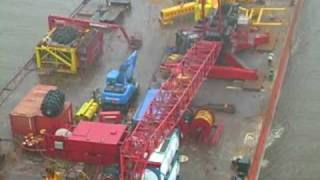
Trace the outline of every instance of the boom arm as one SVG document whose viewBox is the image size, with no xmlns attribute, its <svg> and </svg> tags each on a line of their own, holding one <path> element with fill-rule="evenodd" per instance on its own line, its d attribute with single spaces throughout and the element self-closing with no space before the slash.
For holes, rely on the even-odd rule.
<svg viewBox="0 0 320 180">
<path fill-rule="evenodd" d="M 148 159 L 150 155 L 173 130 L 182 117 L 184 111 L 186 110 L 209 73 L 210 69 L 215 63 L 220 53 L 222 42 L 215 42 L 199 41 L 190 49 L 187 52 L 177 68 L 175 73 L 172 74 L 166 82 L 162 83 L 159 91 L 149 106 L 147 111 L 142 119 L 129 137 L 125 141 L 121 148 L 120 164 L 121 170 L 120 180 L 131 179 L 141 179 L 143 173 L 148 163 Z"/>
<path fill-rule="evenodd" d="M 133 74 L 136 66 L 137 56 L 137 51 L 134 51 L 120 67 L 119 70 L 119 77 L 118 82 L 121 82 L 132 81 L 133 77 Z"/>
</svg>

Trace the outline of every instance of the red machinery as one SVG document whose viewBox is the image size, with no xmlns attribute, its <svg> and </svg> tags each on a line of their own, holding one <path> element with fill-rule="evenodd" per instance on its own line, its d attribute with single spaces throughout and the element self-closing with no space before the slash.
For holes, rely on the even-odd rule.
<svg viewBox="0 0 320 180">
<path fill-rule="evenodd" d="M 58 16 L 49 16 L 48 19 L 49 27 L 49 31 L 45 37 L 35 46 L 35 58 L 38 70 L 42 73 L 49 74 L 52 72 L 56 72 L 76 74 L 81 69 L 83 69 L 92 64 L 96 60 L 100 58 L 103 52 L 103 47 L 104 43 L 103 38 L 104 33 L 100 30 L 110 30 L 119 29 L 129 44 L 130 48 L 134 49 L 139 48 L 142 44 L 141 40 L 134 37 L 129 37 L 125 30 L 122 26 L 115 24 L 93 22 L 89 20 L 78 19 Z"/>
<path fill-rule="evenodd" d="M 67 17 L 55 16 L 51 16 L 51 14 L 48 18 L 49 25 L 49 29 L 52 29 L 55 25 L 56 24 L 62 23 L 63 24 L 69 24 L 78 25 L 84 27 L 91 27 L 106 30 L 120 30 L 122 34 L 128 43 L 131 49 L 138 49 L 142 44 L 142 43 L 141 39 L 137 39 L 137 37 L 133 36 L 129 36 L 123 26 L 116 24 L 101 22 L 93 22 L 89 20 L 72 18 Z"/>
<path fill-rule="evenodd" d="M 72 25 L 81 27 L 85 29 L 89 27 L 104 29 L 104 30 L 109 29 L 115 29 L 115 30 L 119 29 L 129 44 L 130 42 L 130 38 L 124 28 L 120 25 L 108 23 L 103 23 L 93 22 L 89 20 L 72 18 L 68 17 L 56 16 L 49 15 L 51 16 L 48 16 L 49 29 L 51 30 L 52 29 L 58 24 L 68 25 Z"/>
<path fill-rule="evenodd" d="M 250 30 L 249 28 L 244 28 L 238 27 L 235 31 L 231 33 L 230 39 L 232 46 L 233 52 L 234 52 L 246 49 L 254 48 L 258 46 L 259 45 L 265 44 L 269 42 L 269 34 L 267 33 L 255 33 L 251 35 Z"/>
<path fill-rule="evenodd" d="M 99 122 L 102 122 L 114 124 L 120 124 L 122 119 L 122 115 L 120 111 L 103 111 L 99 113 Z"/>
<path fill-rule="evenodd" d="M 45 143 L 46 155 L 53 157 L 76 162 L 83 162 L 98 165 L 108 165 L 119 162 L 119 151 L 120 145 L 126 136 L 127 134 L 127 126 L 120 124 L 109 124 L 97 122 L 93 122 L 81 121 L 73 130 L 69 131 L 66 129 L 62 129 L 62 133 L 56 132 L 55 135 L 51 134 L 45 134 Z"/>
<path fill-rule="evenodd" d="M 190 112 L 193 116 L 191 120 L 185 119 L 179 122 L 179 129 L 180 129 L 183 136 L 183 137 L 189 134 L 193 136 L 198 138 L 199 141 L 205 144 L 214 145 L 217 143 L 221 136 L 224 128 L 224 124 L 222 123 L 216 123 L 215 117 L 213 112 L 211 108 L 205 106 L 203 107 L 197 108 L 196 112 L 194 114 Z"/>
<path fill-rule="evenodd" d="M 140 179 L 148 162 L 147 160 L 150 155 L 173 130 L 182 118 L 183 114 L 186 110 L 209 73 L 211 68 L 215 63 L 220 53 L 222 46 L 221 42 L 198 41 L 186 53 L 166 82 L 162 83 L 159 91 L 150 105 L 142 120 L 138 124 L 130 136 L 125 140 L 120 152 L 121 156 L 120 160 L 121 174 L 120 179 Z"/>
<path fill-rule="evenodd" d="M 95 28 L 91 27 L 88 23 L 82 20 L 78 20 L 70 18 L 61 17 L 57 16 L 48 16 L 49 31 L 45 37 L 36 45 L 35 50 L 35 58 L 38 70 L 42 73 L 49 74 L 53 72 L 69 73 L 73 74 L 77 73 L 80 69 L 85 69 L 88 65 L 92 65 L 94 61 L 100 58 L 103 52 L 104 43 L 103 38 L 103 33 Z"/>
<path fill-rule="evenodd" d="M 208 76 L 212 78 L 230 79 L 247 80 L 257 80 L 258 78 L 257 70 L 253 69 L 250 69 L 246 68 L 240 64 L 232 54 L 225 52 L 223 55 L 225 65 L 218 65 L 212 66 L 211 70 Z"/>
<path fill-rule="evenodd" d="M 224 51 L 223 55 L 223 59 L 224 65 L 217 64 L 217 62 L 213 67 L 212 65 L 208 76 L 208 77 L 213 78 L 229 79 L 248 80 L 257 80 L 258 78 L 257 70 L 253 69 L 249 69 L 240 64 L 232 54 Z M 164 72 L 168 72 L 168 70 L 170 74 L 179 64 L 179 62 L 183 59 L 179 57 L 178 58 L 173 60 L 169 58 L 171 58 L 171 56 L 169 56 L 169 57 L 166 61 L 162 63 L 160 67 Z"/>
</svg>

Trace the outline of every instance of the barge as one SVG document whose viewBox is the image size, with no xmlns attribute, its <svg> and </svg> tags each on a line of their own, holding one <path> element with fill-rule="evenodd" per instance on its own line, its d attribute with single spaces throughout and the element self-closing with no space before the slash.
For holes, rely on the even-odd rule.
<svg viewBox="0 0 320 180">
<path fill-rule="evenodd" d="M 278 99 L 289 55 L 295 27 L 303 1 L 298 1 L 296 5 L 288 11 L 290 21 L 281 28 L 288 32 L 285 37 L 282 33 L 277 49 L 274 53 L 277 60 L 275 64 L 276 73 L 273 81 L 264 83 L 263 91 L 253 92 L 245 91 L 238 81 L 224 80 L 206 80 L 193 100 L 192 105 L 196 107 L 210 103 L 227 103 L 234 104 L 237 110 L 234 114 L 215 113 L 216 120 L 223 122 L 225 129 L 219 142 L 214 146 L 209 146 L 192 141 L 181 145 L 180 153 L 189 157 L 187 162 L 181 164 L 180 179 L 228 179 L 235 173 L 230 168 L 232 157 L 248 154 L 252 157 L 252 162 L 248 176 L 250 180 L 257 179 L 266 141 L 268 135 Z M 36 71 L 31 71 L 6 101 L 2 104 L 1 115 L 2 119 L 6 119 L 4 135 L 10 136 L 8 112 L 16 105 L 29 89 L 39 83 L 55 85 L 65 93 L 68 100 L 72 102 L 75 108 L 79 107 L 88 97 L 92 90 L 97 87 L 104 87 L 104 75 L 107 70 L 118 66 L 121 59 L 125 58 L 127 46 L 125 39 L 121 39 L 118 34 L 106 33 L 105 41 L 110 43 L 104 47 L 104 56 L 84 72 L 76 76 L 57 75 L 49 77 L 39 77 Z M 172 45 L 173 34 L 182 27 L 189 27 L 194 24 L 189 20 L 182 19 L 174 26 L 167 29 L 161 28 L 156 20 L 158 15 L 155 11 L 159 12 L 161 8 L 168 4 L 162 3 L 146 3 L 137 1 L 132 3 L 132 15 L 123 23 L 129 32 L 142 31 L 144 44 L 139 52 L 140 59 L 137 65 L 137 80 L 141 84 L 142 92 L 146 90 L 151 79 L 151 75 L 158 72 L 162 59 L 166 54 L 165 47 Z M 7 159 L 9 165 L 4 170 L 4 179 L 17 179 L 23 177 L 27 179 L 43 179 L 38 171 L 39 167 L 46 166 L 42 157 L 31 155 L 26 156 L 18 151 L 14 152 L 17 162 Z M 256 69 L 263 67 L 267 61 L 266 54 L 254 52 L 240 54 L 246 65 Z M 3 149 L 11 152 L 13 147 L 9 146 Z M 140 13 L 149 14 L 143 17 Z M 147 27 L 141 30 L 138 26 Z"/>
</svg>

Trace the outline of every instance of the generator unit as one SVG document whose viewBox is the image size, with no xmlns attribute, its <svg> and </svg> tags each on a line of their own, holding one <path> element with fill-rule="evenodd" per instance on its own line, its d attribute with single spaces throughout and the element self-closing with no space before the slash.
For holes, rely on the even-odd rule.
<svg viewBox="0 0 320 180">
<path fill-rule="evenodd" d="M 127 135 L 127 125 L 117 124 L 110 124 L 99 122 L 92 122 L 82 121 L 73 129 L 67 129 L 63 128 L 56 131 L 55 134 L 45 134 L 45 154 L 48 156 L 65 160 L 76 162 L 84 162 L 89 164 L 100 165 L 110 165 L 119 162 L 119 155 L 120 147 L 121 143 Z"/>
</svg>

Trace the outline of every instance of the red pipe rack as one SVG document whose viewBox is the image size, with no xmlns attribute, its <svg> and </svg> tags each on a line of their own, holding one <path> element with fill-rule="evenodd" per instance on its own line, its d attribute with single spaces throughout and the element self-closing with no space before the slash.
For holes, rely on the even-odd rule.
<svg viewBox="0 0 320 180">
<path fill-rule="evenodd" d="M 120 179 L 124 180 L 127 179 L 141 179 L 143 173 L 148 163 L 148 157 L 173 130 L 181 119 L 183 114 L 190 104 L 193 98 L 197 93 L 202 84 L 207 77 L 210 71 L 212 66 L 214 66 L 222 48 L 222 43 L 220 42 L 198 41 L 192 48 L 187 51 L 182 60 L 175 68 L 166 82 L 162 83 L 159 91 L 150 105 L 142 120 L 139 123 L 132 133 L 125 141 L 120 151 L 121 155 L 120 161 L 121 173 Z"/>
<path fill-rule="evenodd" d="M 94 22 L 89 20 L 76 18 L 67 17 L 50 15 L 48 17 L 48 23 L 50 31 L 53 28 L 58 24 L 64 24 L 73 25 L 84 28 L 85 29 L 90 27 L 95 28 L 107 30 L 109 29 L 113 30 L 117 30 L 119 29 L 128 43 L 130 44 L 131 42 L 131 40 L 129 36 L 123 26 L 116 24 L 108 23 Z"/>
</svg>

